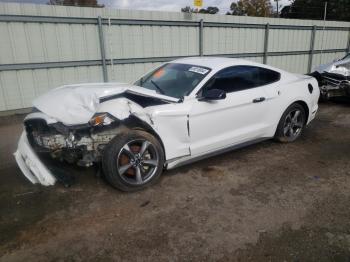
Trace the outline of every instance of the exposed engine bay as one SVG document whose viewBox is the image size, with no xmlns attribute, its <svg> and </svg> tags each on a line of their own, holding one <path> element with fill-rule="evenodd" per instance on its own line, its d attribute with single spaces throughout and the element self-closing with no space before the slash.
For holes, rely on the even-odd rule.
<svg viewBox="0 0 350 262">
<path fill-rule="evenodd" d="M 331 63 L 326 64 L 318 66 L 315 70 L 311 75 L 318 80 L 321 93 L 321 97 L 323 100 L 327 100 L 333 97 L 350 97 L 350 54 L 339 60 L 336 60 Z"/>
<path fill-rule="evenodd" d="M 74 127 L 68 127 L 59 122 L 51 124 L 47 124 L 43 119 L 29 119 L 24 122 L 25 128 L 30 145 L 34 148 L 36 152 L 43 153 L 49 153 L 53 158 L 67 161 L 69 163 L 76 163 L 81 166 L 91 166 L 95 162 L 99 162 L 103 148 L 116 134 L 116 129 L 112 127 L 107 128 L 93 127 L 86 125 Z"/>
</svg>

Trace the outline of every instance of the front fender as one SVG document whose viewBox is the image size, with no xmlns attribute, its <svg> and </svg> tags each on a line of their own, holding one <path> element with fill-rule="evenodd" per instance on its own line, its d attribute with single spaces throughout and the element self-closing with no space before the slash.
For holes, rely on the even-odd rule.
<svg viewBox="0 0 350 262">
<path fill-rule="evenodd" d="M 136 103 L 124 98 L 118 98 L 118 103 L 116 100 L 112 100 L 101 103 L 98 109 L 98 112 L 107 112 L 122 122 L 128 127 L 137 127 L 139 126 L 149 132 L 156 136 L 164 146 L 165 156 L 165 160 L 186 156 L 190 154 L 189 143 L 190 143 L 188 125 L 188 116 L 187 109 L 180 109 L 181 104 L 175 103 L 161 105 L 156 107 L 157 108 L 151 107 L 144 108 Z"/>
</svg>

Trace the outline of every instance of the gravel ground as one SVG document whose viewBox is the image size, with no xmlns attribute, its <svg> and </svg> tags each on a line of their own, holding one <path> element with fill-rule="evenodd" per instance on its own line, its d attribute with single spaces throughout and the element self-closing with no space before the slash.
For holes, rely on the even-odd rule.
<svg viewBox="0 0 350 262">
<path fill-rule="evenodd" d="M 159 183 L 145 191 L 129 194 L 116 191 L 95 174 L 93 169 L 70 167 L 68 172 L 76 177 L 76 182 L 70 189 L 58 184 L 52 187 L 44 187 L 30 184 L 17 168 L 12 155 L 21 130 L 20 117 L 2 119 L 0 130 L 0 261 L 217 261 L 350 261 L 350 103 L 322 103 L 318 117 L 305 131 L 301 139 L 292 144 L 281 144 L 269 141 L 166 172 Z"/>
</svg>

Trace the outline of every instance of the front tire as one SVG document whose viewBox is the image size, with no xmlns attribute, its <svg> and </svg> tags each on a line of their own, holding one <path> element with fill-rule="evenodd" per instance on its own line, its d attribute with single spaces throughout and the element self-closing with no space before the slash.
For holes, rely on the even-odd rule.
<svg viewBox="0 0 350 262">
<path fill-rule="evenodd" d="M 285 143 L 293 142 L 299 138 L 305 126 L 306 120 L 306 114 L 304 108 L 299 103 L 294 103 L 287 108 L 283 114 L 280 120 L 276 131 L 275 138 L 277 141 Z"/>
<path fill-rule="evenodd" d="M 164 151 L 159 141 L 153 136 L 145 131 L 137 130 L 130 130 L 130 131 L 117 135 L 106 147 L 103 154 L 102 165 L 105 176 L 108 182 L 114 187 L 122 191 L 137 191 L 155 183 L 158 179 L 163 171 L 164 159 Z"/>
</svg>

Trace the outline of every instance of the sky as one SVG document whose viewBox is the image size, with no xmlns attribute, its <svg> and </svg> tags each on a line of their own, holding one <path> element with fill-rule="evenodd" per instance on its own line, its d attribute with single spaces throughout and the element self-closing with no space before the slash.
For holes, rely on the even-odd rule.
<svg viewBox="0 0 350 262">
<path fill-rule="evenodd" d="M 187 5 L 193 6 L 193 0 L 98 0 L 99 3 L 103 4 L 107 7 L 122 9 L 152 10 L 167 11 L 171 11 L 176 12 L 180 11 L 182 7 L 189 6 Z M 229 9 L 231 3 L 238 0 L 203 0 L 203 7 L 210 6 L 216 6 L 220 9 L 220 13 L 225 14 Z M 31 3 L 46 4 L 49 0 L 0 0 L 0 2 L 16 2 Z M 283 6 L 289 4 L 289 0 L 280 0 L 279 4 Z M 272 0 L 271 1 L 274 7 L 276 6 L 276 2 Z"/>
<path fill-rule="evenodd" d="M 134 9 L 151 10 L 174 11 L 179 11 L 183 7 L 188 6 L 193 6 L 193 0 L 147 0 L 99 0 L 109 6 L 117 8 L 126 9 Z M 225 13 L 229 10 L 230 4 L 235 0 L 203 0 L 203 6 L 215 6 L 219 8 L 221 13 Z M 288 5 L 289 0 L 280 0 L 280 5 Z M 272 3 L 275 7 L 276 4 L 273 0 Z"/>
</svg>

